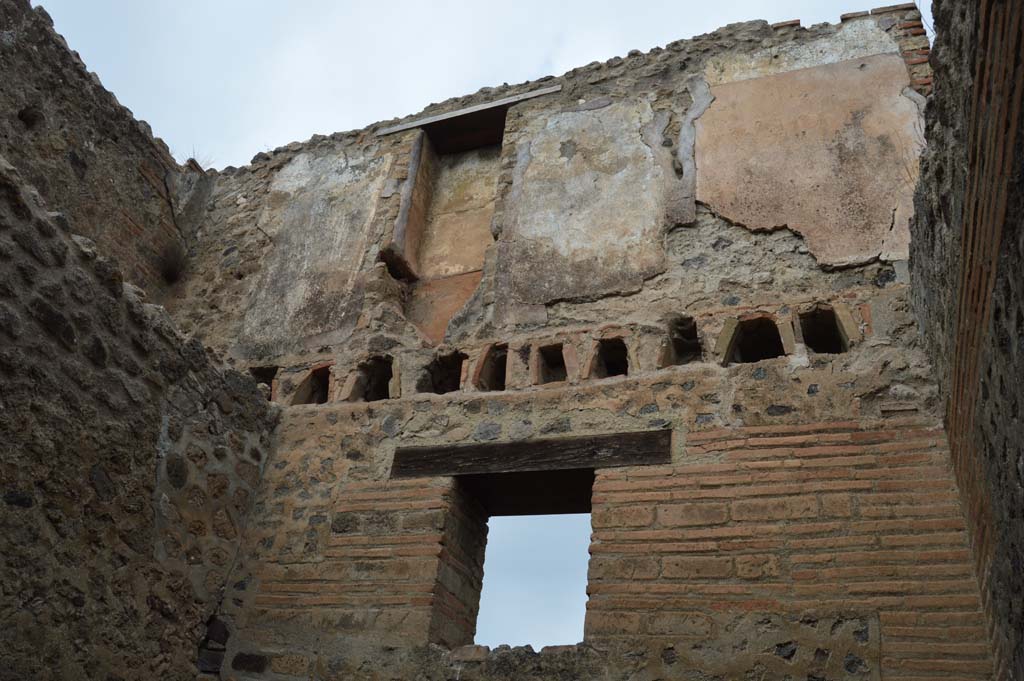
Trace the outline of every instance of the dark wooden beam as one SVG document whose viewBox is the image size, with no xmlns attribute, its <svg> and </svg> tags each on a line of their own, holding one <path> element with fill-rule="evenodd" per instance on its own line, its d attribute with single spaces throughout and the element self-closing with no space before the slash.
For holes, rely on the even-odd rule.
<svg viewBox="0 0 1024 681">
<path fill-rule="evenodd" d="M 635 465 L 667 463 L 671 461 L 671 430 L 657 430 L 588 436 L 536 439 L 526 441 L 413 447 L 400 447 L 396 450 L 391 478 L 403 478 L 540 471 L 552 471 L 576 469 L 596 469 Z"/>
<path fill-rule="evenodd" d="M 383 136 L 409 129 L 428 125 L 451 119 L 460 117 L 494 108 L 506 108 L 518 102 L 548 94 L 559 92 L 563 87 L 558 84 L 484 103 L 441 114 L 416 119 L 377 131 L 375 136 Z"/>
<path fill-rule="evenodd" d="M 458 482 L 484 509 L 488 516 L 548 515 L 553 514 L 590 513 L 594 471 L 590 469 L 572 469 L 568 470 L 466 475 L 456 478 Z"/>
</svg>

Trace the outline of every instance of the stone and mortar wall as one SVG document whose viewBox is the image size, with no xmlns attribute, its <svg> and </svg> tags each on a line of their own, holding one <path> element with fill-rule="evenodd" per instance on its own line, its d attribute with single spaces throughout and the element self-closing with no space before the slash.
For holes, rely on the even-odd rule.
<svg viewBox="0 0 1024 681">
<path fill-rule="evenodd" d="M 134 118 L 100 82 L 53 28 L 51 19 L 42 8 L 32 8 L 28 0 L 3 0 L 0 4 L 0 153 L 39 191 L 50 206 L 67 214 L 79 232 L 97 243 L 101 251 L 119 259 L 127 279 L 155 296 L 163 296 L 170 279 L 184 268 L 190 198 L 201 198 L 205 187 L 201 172 L 179 168 L 162 141 L 154 138 L 147 124 Z"/>
<path fill-rule="evenodd" d="M 926 110 L 928 147 L 915 200 L 911 265 L 915 306 L 925 341 L 932 352 L 941 384 L 954 463 L 969 522 L 973 554 L 998 663 L 997 678 L 1024 679 L 1024 435 L 1019 406 L 1024 399 L 1020 378 L 1024 373 L 1024 295 L 1020 273 L 1024 249 L 1024 181 L 1020 170 L 1024 164 L 1024 124 L 1020 70 L 1024 64 L 1024 31 L 1019 3 L 936 1 L 935 5 L 937 40 L 932 60 L 936 73 L 935 91 Z"/>
<path fill-rule="evenodd" d="M 163 309 L 146 303 L 143 292 L 124 281 L 115 261 L 105 258 L 92 240 L 70 233 L 76 226 L 63 214 L 44 211 L 38 193 L 0 156 L 0 451 L 0 532 L 4 547 L 0 564 L 0 654 L 2 679 L 194 679 L 200 640 L 209 636 L 204 626 L 217 608 L 266 459 L 274 413 L 249 377 L 213 365 L 201 343 L 180 335 Z"/>
<path fill-rule="evenodd" d="M 548 678 L 566 667 L 589 678 L 745 678 L 807 678 L 990 678 L 991 664 L 977 589 L 944 435 L 932 419 L 902 416 L 842 421 L 764 406 L 796 403 L 814 383 L 823 399 L 839 402 L 845 388 L 825 382 L 833 367 L 809 368 L 788 379 L 785 359 L 723 369 L 706 363 L 673 368 L 656 374 L 502 394 L 423 395 L 367 405 L 342 403 L 288 408 L 279 430 L 274 465 L 265 478 L 246 538 L 247 549 L 221 613 L 232 631 L 223 679 L 447 678 L 461 669 L 462 678 Z M 585 645 L 545 653 L 459 648 L 450 655 L 431 645 L 469 643 L 436 630 L 436 618 L 463 583 L 444 568 L 466 545 L 452 539 L 458 503 L 451 479 L 389 480 L 395 446 L 528 439 L 666 427 L 675 430 L 672 465 L 599 470 L 595 486 Z M 717 428 L 705 415 L 712 410 L 758 415 L 759 426 Z M 760 394 L 729 394 L 732 385 L 746 385 Z"/>
<path fill-rule="evenodd" d="M 490 90 L 427 108 L 426 116 L 557 84 L 562 90 L 517 103 L 508 110 L 481 281 L 441 334 L 423 329 L 411 306 L 428 286 L 409 277 L 413 249 L 404 243 L 411 213 L 428 210 L 418 130 L 376 135 L 386 124 L 289 145 L 217 174 L 198 237 L 198 266 L 171 309 L 176 319 L 240 366 L 275 367 L 274 400 L 293 405 L 314 369 L 329 368 L 326 404 L 287 407 L 220 615 L 230 633 L 222 679 L 581 678 L 989 678 L 992 667 L 930 366 L 916 338 L 905 277 L 911 192 L 917 177 L 922 97 L 931 90 L 926 39 L 913 5 L 847 16 L 839 26 L 749 23 L 532 83 Z M 396 446 L 508 441 L 659 428 L 675 431 L 669 466 L 597 471 L 586 639 L 580 646 L 544 651 L 449 648 L 472 641 L 478 558 L 459 537 L 475 535 L 452 479 L 389 480 Z M 768 314 L 779 326 L 786 355 L 751 365 L 729 365 L 723 354 L 737 319 Z M 805 348 L 796 318 L 819 302 L 841 311 L 851 347 L 842 355 L 820 355 Z M 703 351 L 697 362 L 665 367 L 667 321 L 682 313 L 695 319 Z M 456 351 L 466 354 L 457 392 L 422 394 L 420 377 L 432 360 Z M 392 359 L 389 401 L 357 404 L 360 365 L 384 354 Z M 629 376 L 601 380 L 591 372 L 598 339 L 621 338 L 628 350 Z M 509 348 L 505 391 L 483 393 L 477 381 L 482 361 L 496 342 Z M 563 343 L 567 380 L 538 386 L 537 347 Z M 767 93 L 772 95 L 769 122 L 756 114 Z M 738 136 L 749 156 L 734 156 Z"/>
</svg>

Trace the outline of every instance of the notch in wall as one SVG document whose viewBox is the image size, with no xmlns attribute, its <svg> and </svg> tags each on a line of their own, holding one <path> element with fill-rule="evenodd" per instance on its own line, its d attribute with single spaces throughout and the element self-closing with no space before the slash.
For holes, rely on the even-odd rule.
<svg viewBox="0 0 1024 681">
<path fill-rule="evenodd" d="M 356 369 L 348 378 L 342 392 L 342 400 L 352 402 L 369 402 L 389 399 L 397 396 L 397 391 L 393 358 L 387 355 L 372 356 L 359 364 Z"/>
<path fill-rule="evenodd" d="M 424 393 L 444 394 L 456 391 L 461 388 L 464 363 L 468 356 L 460 351 L 450 353 L 436 357 L 424 368 L 416 385 L 417 392 Z"/>
<path fill-rule="evenodd" d="M 831 304 L 819 303 L 808 309 L 801 311 L 797 316 L 796 325 L 800 333 L 800 337 L 809 352 L 823 354 L 834 354 L 848 352 L 853 345 L 861 339 L 861 332 L 848 306 L 840 302 Z"/>
<path fill-rule="evenodd" d="M 696 321 L 690 316 L 676 316 L 669 319 L 667 325 L 667 335 L 661 349 L 659 360 L 659 367 L 664 368 L 669 366 L 680 365 L 702 361 L 703 351 L 699 336 Z"/>
<path fill-rule="evenodd" d="M 454 153 L 492 144 L 500 144 L 508 108 L 519 102 L 560 91 L 563 87 L 559 84 L 440 114 L 420 118 L 383 129 L 377 132 L 377 136 L 383 136 L 415 128 L 422 128 L 430 137 L 438 153 Z"/>
<path fill-rule="evenodd" d="M 329 399 L 331 380 L 331 363 L 312 368 L 297 388 L 291 400 L 291 405 L 314 404 L 325 404 Z"/>
<path fill-rule="evenodd" d="M 534 384 L 544 384 L 567 381 L 568 371 L 564 351 L 565 346 L 560 342 L 547 345 L 535 347 L 531 358 L 533 364 L 532 371 Z"/>
<path fill-rule="evenodd" d="M 719 340 L 718 349 L 723 365 L 742 363 L 751 363 L 787 355 L 787 350 L 779 328 L 772 316 L 762 314 L 742 319 L 729 320 L 723 330 Z"/>
<path fill-rule="evenodd" d="M 480 391 L 505 391 L 508 369 L 508 344 L 492 344 L 486 348 L 478 364 L 474 384 Z"/>
<path fill-rule="evenodd" d="M 839 354 L 847 351 L 849 347 L 848 340 L 839 325 L 835 312 L 830 305 L 817 305 L 808 310 L 798 314 L 799 327 L 804 344 L 810 352 L 822 354 Z"/>
<path fill-rule="evenodd" d="M 268 400 L 273 400 L 274 394 L 275 380 L 280 367 L 275 366 L 254 366 L 247 369 L 258 385 L 267 385 L 267 390 L 266 392 Z"/>
<path fill-rule="evenodd" d="M 594 346 L 590 366 L 587 373 L 589 378 L 603 378 L 629 375 L 629 357 L 628 348 L 623 338 L 619 337 L 608 338 L 599 339 Z"/>
</svg>

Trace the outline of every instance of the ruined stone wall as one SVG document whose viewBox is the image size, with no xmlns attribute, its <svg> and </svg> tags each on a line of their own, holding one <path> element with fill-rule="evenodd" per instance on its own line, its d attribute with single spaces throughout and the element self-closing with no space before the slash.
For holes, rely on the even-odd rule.
<svg viewBox="0 0 1024 681">
<path fill-rule="evenodd" d="M 784 361 L 724 371 L 702 364 L 634 379 L 609 379 L 571 390 L 547 389 L 500 396 L 419 397 L 361 407 L 344 404 L 290 408 L 280 429 L 275 465 L 266 479 L 247 541 L 249 550 L 222 613 L 233 629 L 223 678 L 446 678 L 460 670 L 464 679 L 558 678 L 554 672 L 565 667 L 584 678 L 745 678 L 807 678 L 934 678 L 953 671 L 961 678 L 989 678 L 991 663 L 962 518 L 942 431 L 927 421 L 897 417 L 823 422 L 798 412 L 762 419 L 763 426 L 715 428 L 701 424 L 731 381 L 756 381 L 765 395 L 732 398 L 722 411 L 757 412 L 764 403 L 789 403 L 830 369 L 806 370 L 787 387 L 776 380 Z M 457 622 L 444 595 L 453 589 L 446 556 L 461 553 L 466 544 L 451 539 L 449 529 L 460 517 L 451 478 L 389 480 L 392 451 L 403 444 L 511 441 L 652 428 L 675 429 L 672 465 L 599 470 L 593 493 L 593 526 L 584 645 L 533 653 L 457 647 L 473 638 L 448 638 L 436 632 L 437 617 Z M 825 400 L 837 388 L 822 387 Z"/>
<path fill-rule="evenodd" d="M 253 164 L 165 185 L 194 257 L 169 306 L 188 339 L 119 276 L 100 245 L 66 233 L 67 218 L 45 214 L 11 166 L 0 167 L 0 311 L 3 442 L 15 444 L 2 463 L 5 597 L 4 672 L 13 678 L 146 678 L 299 679 L 905 679 L 990 679 L 993 669 L 979 592 L 928 352 L 917 337 L 907 276 L 909 206 L 922 144 L 921 105 L 932 86 L 923 27 L 912 4 L 845 15 L 838 25 L 751 22 L 531 83 L 491 89 L 429 107 L 417 116 L 298 143 L 253 158 Z M 531 482 L 561 480 L 553 500 L 582 492 L 593 527 L 584 642 L 540 651 L 473 646 L 488 515 L 500 500 L 464 474 L 396 475 L 396 460 L 427 447 L 435 466 L 470 454 L 515 495 L 530 498 Z M 665 443 L 655 463 L 607 463 L 605 447 L 592 447 L 580 467 L 593 479 L 540 468 L 529 457 L 590 437 L 653 437 Z M 7 0 L 0 7 L 27 28 L 1 37 L 60 46 L 42 14 Z M 63 178 L 49 149 L 29 153 L 24 172 Z M 124 239 L 127 259 L 140 273 L 149 239 Z M 124 216 L 128 203 L 99 196 L 98 215 Z M 212 363 L 211 352 L 252 373 L 266 388 Z M 139 206 L 158 205 L 160 196 L 131 195 Z M 13 60 L 38 54 L 21 42 Z"/>
<path fill-rule="evenodd" d="M 0 112 L 0 151 L 42 195 L 51 208 L 67 213 L 80 233 L 94 240 L 101 250 L 122 262 L 127 279 L 159 297 L 171 281 L 184 273 L 187 230 L 182 217 L 201 174 L 186 174 L 171 157 L 164 142 L 154 139 L 147 123 L 135 119 L 100 82 L 56 31 L 44 9 L 31 7 L 28 0 L 3 0 L 0 4 Z"/>
<path fill-rule="evenodd" d="M 973 553 L 997 657 L 999 678 L 1024 679 L 1024 543 L 1024 437 L 1019 416 L 1024 349 L 1020 342 L 1024 321 L 1020 270 L 1024 249 L 1024 191 L 1021 168 L 1024 163 L 1021 68 L 1024 63 L 1024 30 L 1019 3 L 937 1 L 936 6 L 937 41 L 933 59 L 937 86 L 927 111 L 928 152 L 924 157 L 913 226 L 912 268 L 915 306 L 926 342 L 931 349 L 941 378 L 953 458 L 969 521 Z"/>
<path fill-rule="evenodd" d="M 211 617 L 218 606 L 267 456 L 273 412 L 250 378 L 218 367 L 209 360 L 202 344 L 179 334 L 162 308 L 147 304 L 141 290 L 124 282 L 116 262 L 104 256 L 94 241 L 72 233 L 76 226 L 62 214 L 45 211 L 35 190 L 0 156 L 0 531 L 3 547 L 0 563 L 0 654 L 2 679 L 194 679 L 197 657 L 218 658 L 224 645 L 223 628 Z"/>
<path fill-rule="evenodd" d="M 906 274 L 910 206 L 921 143 L 921 106 L 931 87 L 924 30 L 912 5 L 847 16 L 838 26 L 745 24 L 536 82 L 487 91 L 427 108 L 420 126 L 412 118 L 290 145 L 218 174 L 198 240 L 199 276 L 188 279 L 172 314 L 235 363 L 261 376 L 285 411 L 220 615 L 231 635 L 219 676 L 231 679 L 602 678 L 991 678 L 992 663 L 929 359 L 917 340 Z M 571 437 L 672 431 L 666 462 L 653 466 L 593 467 L 591 556 L 584 642 L 541 652 L 473 647 L 487 504 L 461 477 L 394 478 L 396 457 L 408 447 L 432 447 L 441 461 L 463 446 L 557 447 Z M 504 97 L 518 98 L 503 112 L 493 202 L 482 179 L 483 152 L 468 155 L 442 116 Z M 805 320 L 817 310 L 833 320 L 837 346 L 820 348 Z M 460 220 L 459 241 L 430 229 Z M 469 114 L 453 119 L 467 130 L 490 124 Z M 745 338 L 764 328 L 775 338 Z"/>
</svg>

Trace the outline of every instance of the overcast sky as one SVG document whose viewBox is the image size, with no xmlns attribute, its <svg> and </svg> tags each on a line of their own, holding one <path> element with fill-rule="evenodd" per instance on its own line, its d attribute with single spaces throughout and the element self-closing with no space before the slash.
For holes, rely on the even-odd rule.
<svg viewBox="0 0 1024 681">
<path fill-rule="evenodd" d="M 761 18 L 772 22 L 800 18 L 804 25 L 837 21 L 841 13 L 866 9 L 896 0 L 674 0 L 670 2 L 631 2 L 599 0 L 521 0 L 516 3 L 457 0 L 366 2 L 311 0 L 50 0 L 41 3 L 53 17 L 56 28 L 120 101 L 164 138 L 179 161 L 193 155 L 214 168 L 247 163 L 256 153 L 319 134 L 360 128 L 377 121 L 417 112 L 430 103 L 505 82 L 516 83 L 548 75 L 559 75 L 574 67 L 704 33 L 731 22 Z"/>
<path fill-rule="evenodd" d="M 800 18 L 804 25 L 838 21 L 840 14 L 885 4 L 888 0 L 718 0 L 651 2 L 592 0 L 477 2 L 447 0 L 374 2 L 308 0 L 51 0 L 44 3 L 58 30 L 118 99 L 164 139 L 181 162 L 192 155 L 208 166 L 243 165 L 256 153 L 318 134 L 361 128 L 376 121 L 417 112 L 428 104 L 505 82 L 514 83 L 560 73 L 581 65 L 703 33 L 732 22 L 761 18 L 773 22 Z M 582 640 L 590 516 L 492 519 L 486 556 L 485 579 L 477 641 L 486 644 L 570 644 Z M 925 6 L 925 23 L 931 27 L 930 5 Z"/>
</svg>

